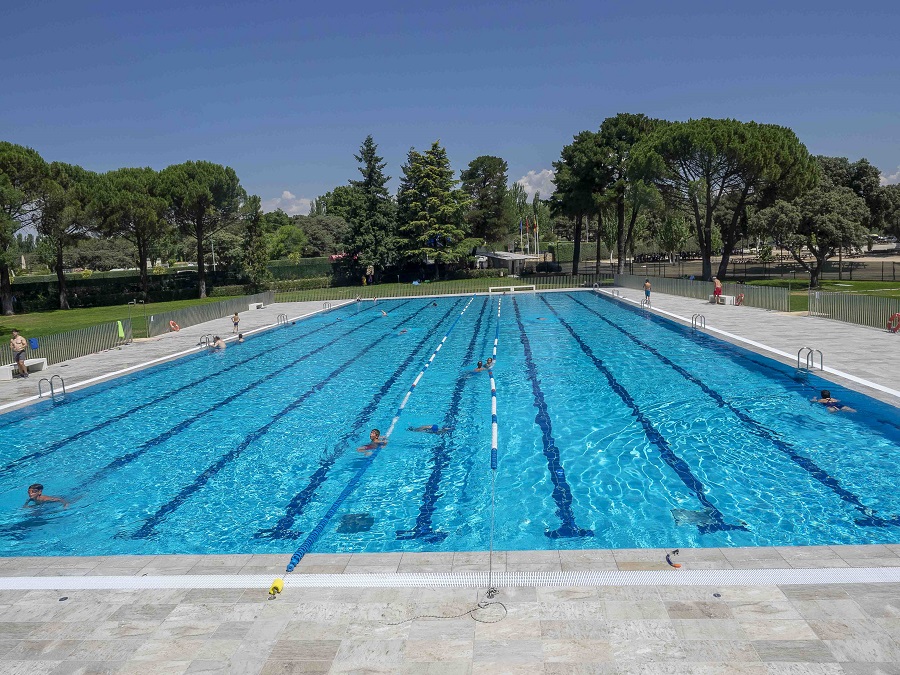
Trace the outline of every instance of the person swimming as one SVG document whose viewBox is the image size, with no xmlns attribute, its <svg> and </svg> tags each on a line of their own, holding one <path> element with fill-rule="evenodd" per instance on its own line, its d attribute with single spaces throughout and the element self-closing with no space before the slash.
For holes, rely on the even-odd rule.
<svg viewBox="0 0 900 675">
<path fill-rule="evenodd" d="M 68 507 L 68 503 L 64 498 L 46 495 L 43 495 L 43 485 L 39 483 L 35 483 L 27 488 L 28 500 L 23 504 L 23 508 L 27 508 L 50 502 L 57 502 L 62 503 L 64 508 Z"/>
<path fill-rule="evenodd" d="M 821 390 L 821 398 L 810 400 L 813 402 L 825 405 L 829 412 L 833 413 L 841 411 L 848 412 L 856 412 L 856 410 L 843 404 L 838 399 L 831 397 L 830 390 Z"/>
<path fill-rule="evenodd" d="M 443 434 L 452 431 L 452 428 L 446 427 L 442 428 L 435 424 L 433 425 L 425 425 L 417 427 L 408 427 L 407 430 L 414 432 L 419 432 L 437 434 Z"/>
<path fill-rule="evenodd" d="M 373 451 L 386 445 L 388 441 L 381 437 L 380 430 L 376 429 L 371 429 L 370 436 L 370 443 L 357 448 L 357 452 L 363 453 L 367 455 L 371 455 Z"/>
</svg>

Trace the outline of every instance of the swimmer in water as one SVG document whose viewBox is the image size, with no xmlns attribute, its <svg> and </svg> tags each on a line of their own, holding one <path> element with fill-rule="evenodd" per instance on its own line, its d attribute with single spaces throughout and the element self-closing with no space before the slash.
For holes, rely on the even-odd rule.
<svg viewBox="0 0 900 675">
<path fill-rule="evenodd" d="M 388 315 L 386 311 L 382 310 L 381 309 L 381 313 L 383 317 L 387 317 Z"/>
<path fill-rule="evenodd" d="M 812 402 L 824 404 L 829 412 L 833 413 L 841 411 L 846 412 L 856 412 L 856 410 L 843 404 L 837 399 L 831 397 L 829 390 L 821 390 L 821 398 L 811 400 Z"/>
<path fill-rule="evenodd" d="M 388 441 L 382 438 L 378 429 L 372 429 L 370 433 L 370 443 L 357 448 L 357 452 L 363 453 L 367 456 L 371 455 L 374 450 L 386 445 Z"/>
<path fill-rule="evenodd" d="M 50 502 L 58 502 L 62 503 L 64 508 L 68 507 L 68 503 L 64 498 L 46 495 L 43 495 L 43 484 L 35 483 L 28 487 L 27 491 L 28 497 L 22 508 L 30 508 L 42 504 Z"/>
<path fill-rule="evenodd" d="M 482 361 L 478 361 L 475 370 L 475 372 L 481 372 L 484 370 L 483 363 Z"/>
<path fill-rule="evenodd" d="M 485 369 L 490 370 L 496 362 L 492 359 L 494 358 L 489 357 L 486 362 L 485 365 Z"/>
<path fill-rule="evenodd" d="M 417 427 L 408 427 L 407 431 L 428 433 L 437 434 L 443 434 L 452 431 L 452 429 L 446 427 L 442 428 L 435 424 L 436 425 L 425 425 Z"/>
<path fill-rule="evenodd" d="M 244 342 L 244 339 L 243 334 L 238 334 L 237 343 L 239 343 L 239 344 Z"/>
</svg>

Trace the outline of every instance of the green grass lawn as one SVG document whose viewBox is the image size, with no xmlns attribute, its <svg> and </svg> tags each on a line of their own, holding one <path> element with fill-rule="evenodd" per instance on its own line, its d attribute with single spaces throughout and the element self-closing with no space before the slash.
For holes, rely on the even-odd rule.
<svg viewBox="0 0 900 675">
<path fill-rule="evenodd" d="M 900 298 L 900 282 L 880 281 L 823 280 L 822 280 L 818 290 L 833 293 L 846 293 Z M 808 311 L 808 293 L 809 289 L 807 283 L 799 280 L 775 279 L 750 281 L 748 284 L 790 289 L 790 311 Z"/>
<path fill-rule="evenodd" d="M 49 335 L 129 318 L 129 305 L 117 305 L 115 306 L 65 310 L 56 310 L 0 317 L 0 339 L 8 338 L 14 328 L 20 330 L 24 336 L 29 337 Z M 146 305 L 147 315 L 175 310 L 195 305 L 219 302 L 230 298 L 224 297 L 211 298 L 152 303 Z M 138 305 L 131 308 L 134 338 L 147 337 L 143 306 Z"/>
<path fill-rule="evenodd" d="M 410 297 L 447 294 L 460 294 L 480 292 L 487 292 L 491 287 L 528 286 L 533 285 L 540 289 L 568 287 L 571 282 L 561 278 L 550 277 L 546 278 L 536 277 L 517 278 L 504 277 L 425 282 L 417 285 L 389 283 L 366 286 L 337 287 L 299 291 L 281 292 L 276 293 L 276 302 L 327 301 L 354 300 L 358 295 L 363 298 L 382 297 Z M 600 285 L 612 285 L 611 280 L 606 280 Z"/>
</svg>

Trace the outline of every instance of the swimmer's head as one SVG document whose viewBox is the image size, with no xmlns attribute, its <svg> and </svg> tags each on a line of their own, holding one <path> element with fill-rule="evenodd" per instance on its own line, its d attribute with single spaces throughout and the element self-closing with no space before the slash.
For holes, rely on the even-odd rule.
<svg viewBox="0 0 900 675">
<path fill-rule="evenodd" d="M 831 398 L 831 395 L 829 390 L 822 390 L 821 393 L 821 398 L 826 399 Z"/>
<path fill-rule="evenodd" d="M 243 334 L 238 334 L 238 338 L 239 340 L 243 340 Z"/>
<path fill-rule="evenodd" d="M 477 367 L 479 368 L 483 367 L 483 363 L 482 361 L 478 361 L 477 363 Z"/>
<path fill-rule="evenodd" d="M 372 429 L 370 433 L 370 438 L 373 442 L 378 440 L 380 437 L 380 431 L 377 429 Z"/>
<path fill-rule="evenodd" d="M 434 424 L 430 428 L 432 432 L 437 432 L 439 429 L 438 425 Z"/>
<path fill-rule="evenodd" d="M 35 483 L 28 487 L 27 491 L 29 495 L 40 495 L 43 490 L 43 485 L 39 483 Z"/>
</svg>

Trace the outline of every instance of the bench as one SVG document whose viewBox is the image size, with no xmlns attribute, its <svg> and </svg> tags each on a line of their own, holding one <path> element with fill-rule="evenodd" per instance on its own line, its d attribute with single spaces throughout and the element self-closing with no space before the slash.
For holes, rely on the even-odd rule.
<svg viewBox="0 0 900 675">
<path fill-rule="evenodd" d="M 735 296 L 727 295 L 719 295 L 720 299 L 723 301 L 718 304 L 735 305 Z M 715 295 L 708 295 L 710 304 L 715 304 Z"/>
<path fill-rule="evenodd" d="M 47 358 L 34 358 L 32 359 L 25 359 L 25 367 L 28 372 L 41 371 L 47 366 Z M 12 380 L 15 373 L 18 373 L 18 366 L 14 363 L 0 366 L 0 380 Z"/>
<path fill-rule="evenodd" d="M 248 310 L 260 309 L 264 309 L 264 303 L 258 302 L 254 303 L 250 303 L 248 307 Z"/>
</svg>

